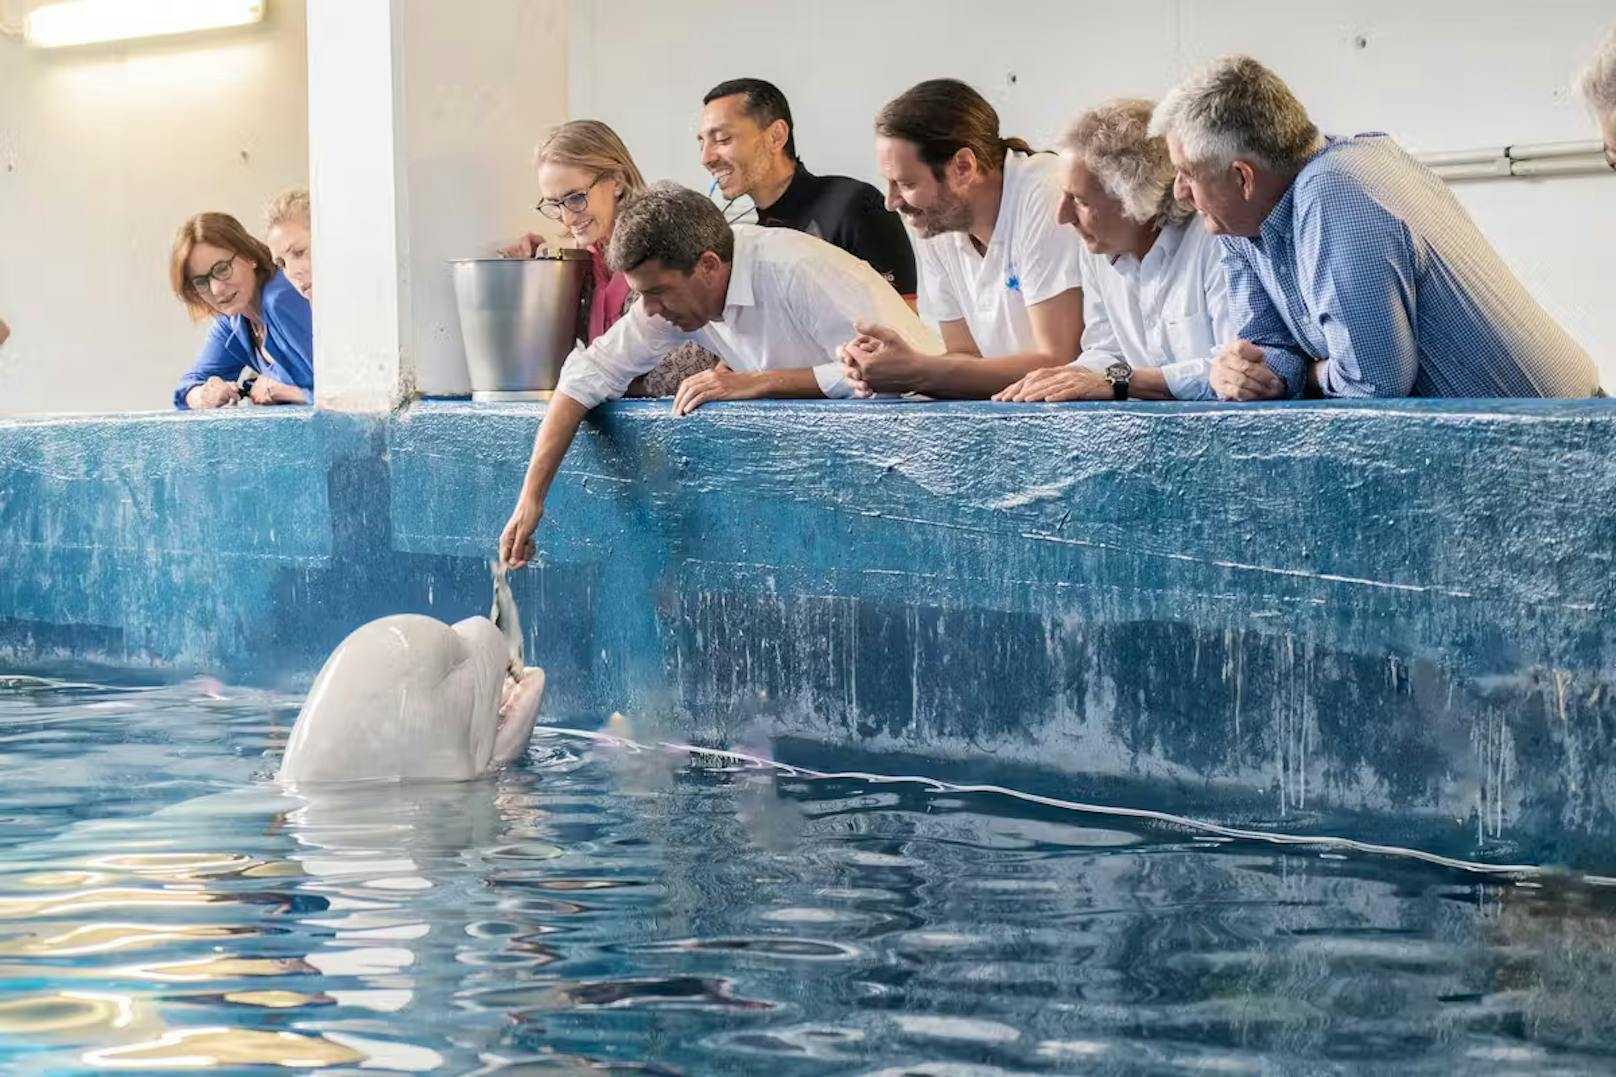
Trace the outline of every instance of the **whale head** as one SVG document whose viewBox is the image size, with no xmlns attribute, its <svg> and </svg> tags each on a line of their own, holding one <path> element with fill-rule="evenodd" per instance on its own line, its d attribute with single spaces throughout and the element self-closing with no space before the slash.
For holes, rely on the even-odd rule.
<svg viewBox="0 0 1616 1077">
<path fill-rule="evenodd" d="M 451 626 L 428 616 L 408 614 L 385 617 L 357 628 L 338 646 L 317 675 L 291 734 L 278 778 L 292 782 L 390 780 L 466 780 L 488 771 L 494 763 L 501 706 L 508 696 L 509 652 L 500 630 L 486 617 L 472 617 Z"/>
</svg>

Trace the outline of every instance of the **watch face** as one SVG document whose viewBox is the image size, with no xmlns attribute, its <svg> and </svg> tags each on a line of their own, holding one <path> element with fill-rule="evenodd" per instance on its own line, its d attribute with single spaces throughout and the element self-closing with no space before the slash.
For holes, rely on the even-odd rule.
<svg viewBox="0 0 1616 1077">
<path fill-rule="evenodd" d="M 1119 361 L 1110 365 L 1106 370 L 1105 375 L 1109 381 L 1114 383 L 1118 382 L 1127 383 L 1131 377 L 1132 369 L 1127 363 Z"/>
</svg>

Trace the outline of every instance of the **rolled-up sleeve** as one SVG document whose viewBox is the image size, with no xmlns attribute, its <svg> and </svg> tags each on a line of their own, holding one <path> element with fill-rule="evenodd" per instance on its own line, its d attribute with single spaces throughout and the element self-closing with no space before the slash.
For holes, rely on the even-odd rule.
<svg viewBox="0 0 1616 1077">
<path fill-rule="evenodd" d="M 647 315 L 641 303 L 637 303 L 607 331 L 586 347 L 576 347 L 564 363 L 556 389 L 590 410 L 608 400 L 620 398 L 634 378 L 655 368 L 662 357 L 690 338 L 663 319 Z"/>
</svg>

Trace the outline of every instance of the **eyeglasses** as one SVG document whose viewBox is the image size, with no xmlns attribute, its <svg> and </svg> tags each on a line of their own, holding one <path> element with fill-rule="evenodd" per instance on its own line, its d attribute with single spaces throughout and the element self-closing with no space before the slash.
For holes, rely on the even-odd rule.
<svg viewBox="0 0 1616 1077">
<path fill-rule="evenodd" d="M 194 291 L 201 293 L 210 287 L 210 281 L 217 281 L 222 282 L 228 279 L 238 256 L 233 254 L 230 258 L 217 262 L 203 275 L 190 277 L 189 282 Z"/>
<path fill-rule="evenodd" d="M 558 221 L 562 219 L 564 210 L 575 214 L 583 212 L 587 208 L 589 192 L 605 178 L 605 173 L 596 177 L 586 188 L 570 193 L 559 199 L 544 199 L 534 208 L 547 218 Z"/>
</svg>

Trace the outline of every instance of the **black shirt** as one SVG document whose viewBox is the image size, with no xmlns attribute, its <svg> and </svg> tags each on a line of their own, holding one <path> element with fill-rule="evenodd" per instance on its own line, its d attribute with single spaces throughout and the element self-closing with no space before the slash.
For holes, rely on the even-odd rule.
<svg viewBox="0 0 1616 1077">
<path fill-rule="evenodd" d="M 879 190 L 867 183 L 846 176 L 818 176 L 809 172 L 798 161 L 794 178 L 775 204 L 757 209 L 758 224 L 768 227 L 788 227 L 819 237 L 865 260 L 904 296 L 914 296 L 918 287 L 914 251 L 899 215 L 887 209 Z"/>
</svg>

